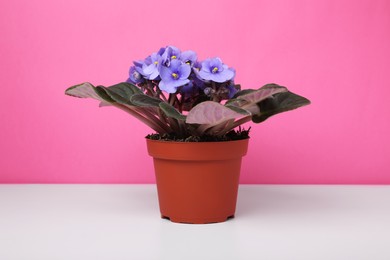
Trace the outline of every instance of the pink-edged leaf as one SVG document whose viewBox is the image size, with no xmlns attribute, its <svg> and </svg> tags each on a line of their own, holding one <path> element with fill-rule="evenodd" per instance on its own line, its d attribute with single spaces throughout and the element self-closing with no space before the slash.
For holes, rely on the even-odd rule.
<svg viewBox="0 0 390 260">
<path fill-rule="evenodd" d="M 65 92 L 66 95 L 72 96 L 80 98 L 93 98 L 101 101 L 105 101 L 105 99 L 98 94 L 100 94 L 96 88 L 90 83 L 88 82 L 86 82 L 81 84 L 73 86 L 67 89 Z"/>
<path fill-rule="evenodd" d="M 106 102 L 107 101 L 103 101 L 99 103 L 99 107 L 113 106 L 112 105 L 112 103 Z"/>
<path fill-rule="evenodd" d="M 230 108 L 213 101 L 207 101 L 200 103 L 190 110 L 188 114 L 186 119 L 186 123 L 193 124 L 206 124 L 211 126 L 216 125 L 223 122 L 227 120 L 233 119 L 245 116 L 244 111 L 246 111 L 242 109 L 238 112 Z"/>
<path fill-rule="evenodd" d="M 287 88 L 280 86 L 276 84 L 267 84 L 259 89 L 246 94 L 241 95 L 236 98 L 239 99 L 244 100 L 251 104 L 257 103 L 273 95 L 278 93 L 287 92 Z"/>
</svg>

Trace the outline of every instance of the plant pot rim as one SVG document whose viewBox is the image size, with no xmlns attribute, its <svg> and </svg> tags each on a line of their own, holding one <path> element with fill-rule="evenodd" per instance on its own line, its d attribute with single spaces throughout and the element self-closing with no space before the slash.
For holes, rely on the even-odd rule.
<svg viewBox="0 0 390 260">
<path fill-rule="evenodd" d="M 193 145 L 200 144 L 212 144 L 227 143 L 231 143 L 238 142 L 247 141 L 251 138 L 249 137 L 244 139 L 234 140 L 216 141 L 206 141 L 192 142 L 188 142 L 169 140 L 156 140 L 145 137 L 145 138 L 147 141 L 148 142 L 155 142 L 164 143 L 181 144 L 187 144 L 185 145 L 191 144 L 195 144 Z"/>
<path fill-rule="evenodd" d="M 217 160 L 224 160 L 236 158 L 240 158 L 246 154 L 249 141 L 249 138 L 238 140 L 214 142 L 181 142 L 157 140 L 153 140 L 146 138 L 147 147 L 149 155 L 155 158 L 174 160 L 185 160 L 194 161 L 198 160 L 202 161 Z"/>
</svg>

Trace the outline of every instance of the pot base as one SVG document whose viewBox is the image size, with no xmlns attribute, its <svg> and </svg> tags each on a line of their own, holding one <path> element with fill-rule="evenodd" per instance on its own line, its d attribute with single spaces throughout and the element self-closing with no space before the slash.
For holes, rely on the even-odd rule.
<svg viewBox="0 0 390 260">
<path fill-rule="evenodd" d="M 162 215 L 161 216 L 162 219 L 166 219 L 170 221 L 175 223 L 190 224 L 210 224 L 224 222 L 229 220 L 230 219 L 234 218 L 234 215 L 232 215 L 227 217 L 207 218 L 201 218 L 203 219 L 195 218 L 188 218 L 174 217 L 170 217 Z"/>
</svg>

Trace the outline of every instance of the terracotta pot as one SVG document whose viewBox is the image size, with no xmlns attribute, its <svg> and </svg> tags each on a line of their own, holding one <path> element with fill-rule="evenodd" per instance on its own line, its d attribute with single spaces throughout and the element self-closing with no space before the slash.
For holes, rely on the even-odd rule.
<svg viewBox="0 0 390 260">
<path fill-rule="evenodd" d="M 188 223 L 197 223 L 195 224 L 221 222 L 226 221 L 229 217 L 234 217 L 236 205 L 240 170 L 242 156 L 246 155 L 249 139 L 235 141 L 219 142 L 177 142 L 159 141 L 147 139 L 147 146 L 149 154 L 154 158 L 154 163 L 161 216 L 169 219 L 173 222 Z"/>
</svg>

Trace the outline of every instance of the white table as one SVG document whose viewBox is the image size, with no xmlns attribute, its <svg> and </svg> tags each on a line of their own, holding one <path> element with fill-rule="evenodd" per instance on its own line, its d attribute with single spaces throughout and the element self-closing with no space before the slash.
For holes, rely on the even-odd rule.
<svg viewBox="0 0 390 260">
<path fill-rule="evenodd" d="M 71 260 L 172 259 L 186 260 L 191 259 L 271 259 L 350 260 L 390 260 L 390 186 L 261 185 L 240 185 L 236 218 L 223 223 L 202 225 L 178 224 L 160 218 L 155 185 L 0 185 L 0 260 L 24 259 L 29 260 L 51 260 L 62 259 Z"/>
</svg>

